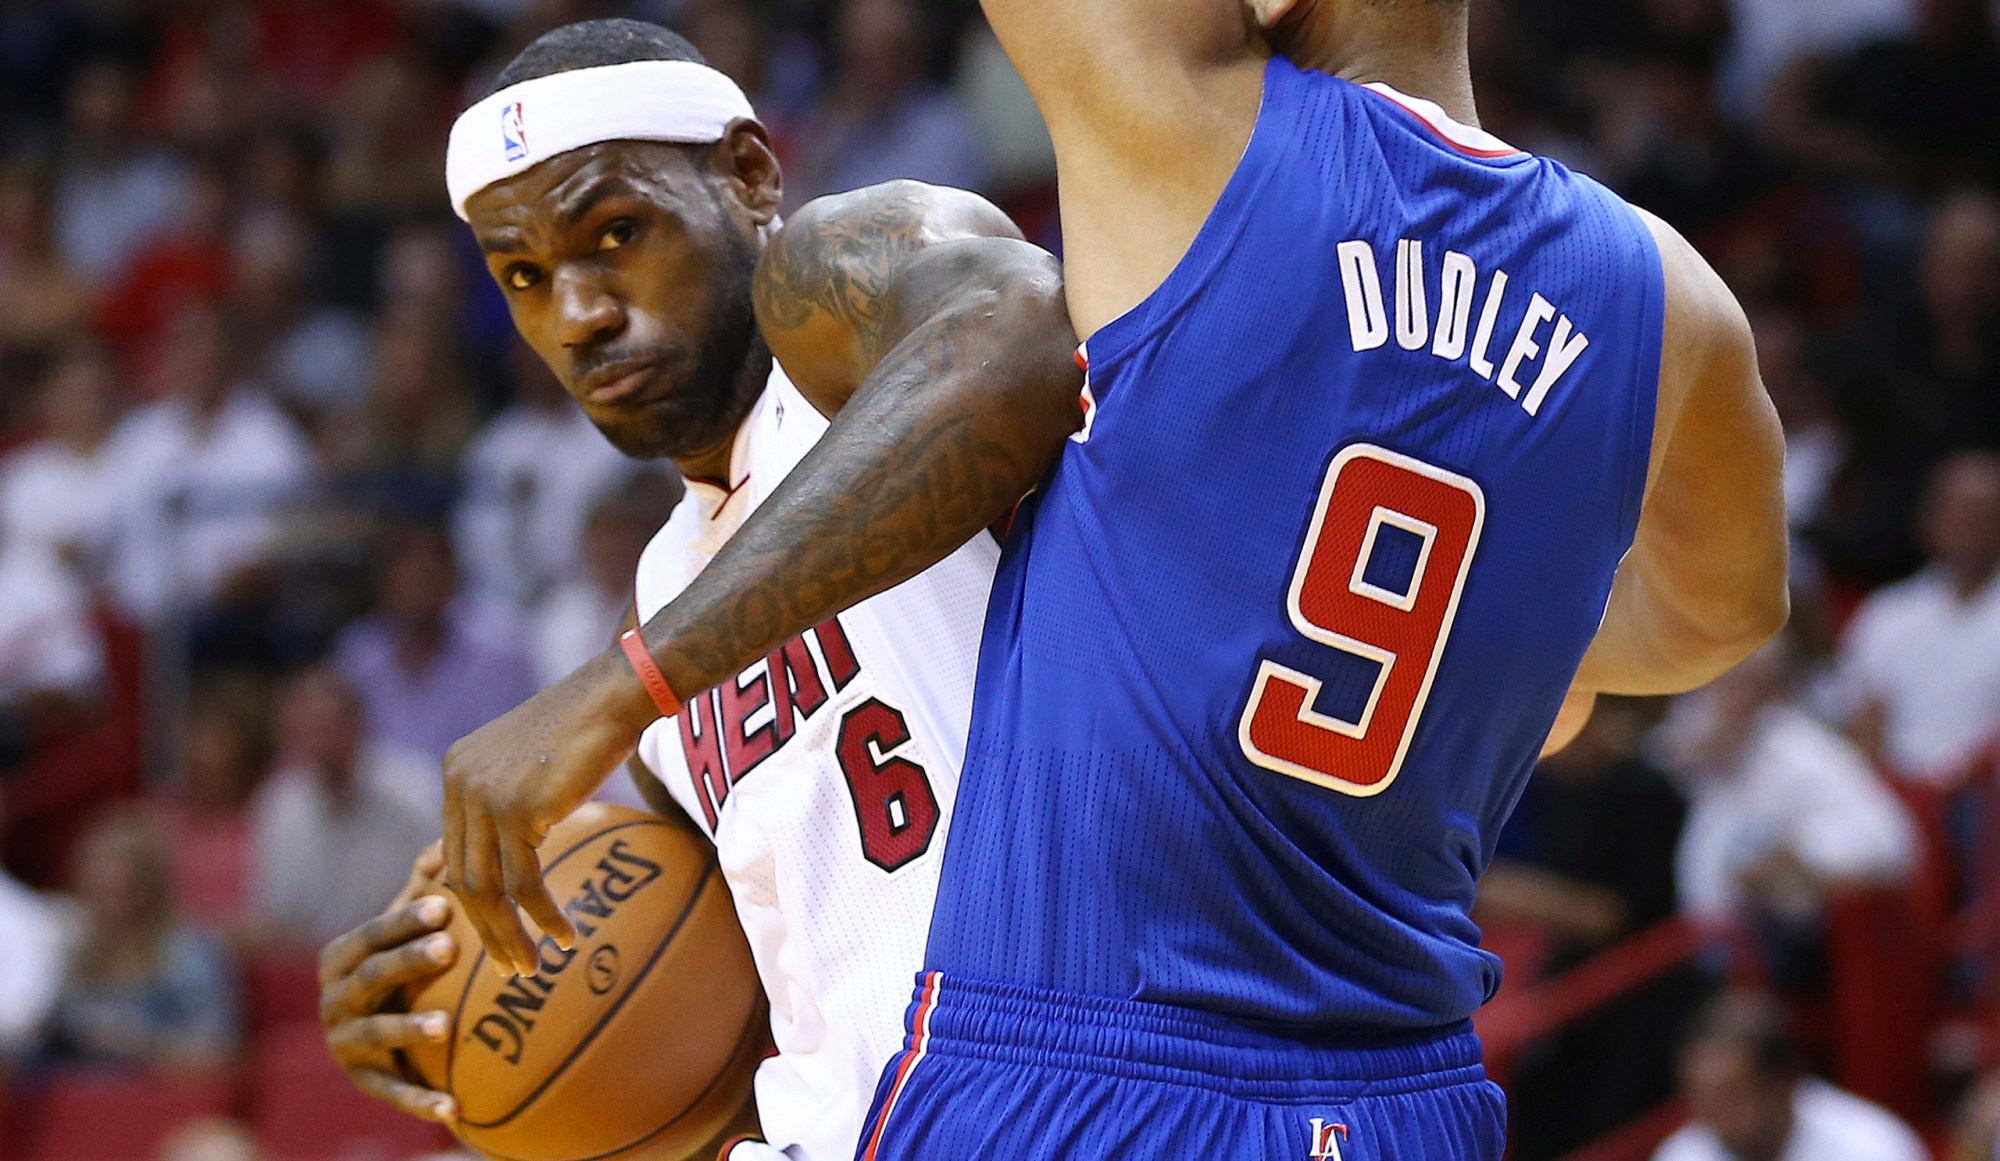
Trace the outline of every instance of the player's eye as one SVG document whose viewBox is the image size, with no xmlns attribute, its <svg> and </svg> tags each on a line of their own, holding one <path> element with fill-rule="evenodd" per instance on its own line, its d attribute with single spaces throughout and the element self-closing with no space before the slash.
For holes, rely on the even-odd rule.
<svg viewBox="0 0 2000 1161">
<path fill-rule="evenodd" d="M 533 266 L 524 264 L 517 264 L 508 268 L 503 275 L 503 282 L 511 289 L 517 291 L 526 291 L 531 289 L 541 281 L 541 272 Z"/>
<path fill-rule="evenodd" d="M 610 224 L 599 237 L 598 252 L 617 250 L 628 244 L 636 236 L 638 229 L 637 223 L 630 219 L 620 219 Z"/>
</svg>

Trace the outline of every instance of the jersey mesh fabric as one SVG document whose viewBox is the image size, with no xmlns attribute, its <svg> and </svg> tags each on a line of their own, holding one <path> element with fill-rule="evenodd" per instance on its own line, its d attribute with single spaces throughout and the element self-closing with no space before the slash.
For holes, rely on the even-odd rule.
<svg viewBox="0 0 2000 1161">
<path fill-rule="evenodd" d="M 926 962 L 947 976 L 1197 1008 L 1281 1028 L 1435 1027 L 1465 1020 L 1498 986 L 1498 968 L 1468 917 L 1475 884 L 1602 615 L 1617 565 L 1633 539 L 1647 467 L 1664 321 L 1664 279 L 1656 246 L 1636 213 L 1597 184 L 1531 155 L 1470 156 L 1386 96 L 1274 60 L 1247 155 L 1188 255 L 1155 296 L 1089 341 L 1096 421 L 1022 512 L 1003 555 L 982 651 L 959 819 L 948 854 Z M 1330 476 L 1358 465 L 1380 477 L 1366 501 L 1396 517 L 1419 492 L 1446 498 L 1475 534 L 1427 690 L 1409 713 L 1379 712 L 1360 734 L 1415 723 L 1395 769 L 1329 769 L 1318 783 L 1252 759 L 1245 733 L 1269 666 L 1321 683 L 1307 710 L 1360 726 L 1385 665 L 1305 627 L 1287 605 Z M 1507 274 L 1486 353 L 1501 365 L 1541 299 L 1551 313 L 1525 331 L 1542 356 L 1519 361 L 1515 394 L 1440 336 L 1411 350 L 1396 336 L 1398 259 L 1405 239 L 1421 243 L 1428 330 L 1440 329 L 1447 252 L 1474 267 L 1468 326 L 1480 323 L 1498 271 Z M 1359 340 L 1340 263 L 1343 242 L 1372 250 L 1390 334 L 1372 349 Z M 1381 559 L 1338 560 L 1337 598 L 1411 553 L 1407 533 L 1389 531 Z M 1445 534 L 1420 582 L 1434 598 L 1452 591 Z M 1558 346 L 1577 356 L 1529 413 L 1534 386 Z M 1392 659 L 1420 677 L 1430 653 Z M 1389 623 L 1371 613 L 1362 638 Z"/>
<path fill-rule="evenodd" d="M 687 740 L 682 719 L 658 721 L 643 737 L 639 754 L 697 826 L 711 837 L 768 997 L 778 1054 L 761 1065 L 755 1085 L 765 1144 L 737 1147 L 736 1156 L 784 1151 L 797 1161 L 851 1156 L 876 1076 L 897 1048 L 910 977 L 920 964 L 964 747 L 978 640 L 998 552 L 983 536 L 919 577 L 858 606 L 796 641 L 788 658 L 753 666 L 728 688 L 695 698 L 684 711 L 710 733 L 706 746 Z M 645 553 L 637 581 L 638 610 L 647 619 L 674 598 L 815 444 L 828 425 L 779 372 L 739 436 L 733 452 L 734 491 L 696 484 Z M 913 782 L 900 816 L 911 829 L 897 835 L 889 819 L 871 820 L 893 850 L 870 849 L 861 824 L 867 813 L 889 810 L 872 767 L 882 760 L 921 782 L 936 801 L 935 819 L 919 812 Z M 903 739 L 861 728 L 878 720 L 902 725 Z"/>
</svg>

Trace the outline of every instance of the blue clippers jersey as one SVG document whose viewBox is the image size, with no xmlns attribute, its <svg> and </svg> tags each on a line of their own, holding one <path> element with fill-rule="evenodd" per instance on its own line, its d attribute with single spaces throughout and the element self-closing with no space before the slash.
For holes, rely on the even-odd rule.
<svg viewBox="0 0 2000 1161">
<path fill-rule="evenodd" d="M 1024 512 L 1004 555 L 982 648 L 970 743 L 932 931 L 928 966 L 956 976 L 1193 1007 L 1281 1025 L 1429 1027 L 1467 1018 L 1496 989 L 1499 972 L 1468 915 L 1476 884 L 1605 609 L 1616 566 L 1634 538 L 1649 460 L 1666 295 L 1657 247 L 1638 215 L 1609 192 L 1555 163 L 1509 150 L 1452 144 L 1408 103 L 1274 60 L 1251 146 L 1191 251 L 1157 294 L 1090 340 L 1095 415 Z"/>
</svg>

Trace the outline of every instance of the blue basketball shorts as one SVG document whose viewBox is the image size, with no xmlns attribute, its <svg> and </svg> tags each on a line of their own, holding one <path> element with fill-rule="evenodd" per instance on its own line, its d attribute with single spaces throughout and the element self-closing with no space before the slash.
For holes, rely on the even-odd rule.
<svg viewBox="0 0 2000 1161">
<path fill-rule="evenodd" d="M 1149 1004 L 1061 995 L 928 973 L 921 978 L 908 1020 L 906 1048 L 884 1070 L 857 1154 L 859 1161 L 1089 1161 L 1110 1158 L 1156 1161 L 1499 1161 L 1504 1148 L 1505 1097 L 1484 1075 L 1479 1042 L 1468 1025 L 1419 1036 L 1336 1046 L 1274 1038 L 1206 1013 Z"/>
</svg>

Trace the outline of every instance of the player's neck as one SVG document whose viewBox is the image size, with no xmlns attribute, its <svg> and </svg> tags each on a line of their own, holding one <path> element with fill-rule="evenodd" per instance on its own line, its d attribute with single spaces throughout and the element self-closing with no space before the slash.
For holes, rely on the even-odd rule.
<svg viewBox="0 0 2000 1161">
<path fill-rule="evenodd" d="M 737 484 L 732 462 L 737 437 L 744 423 L 767 388 L 772 373 L 773 357 L 761 333 L 753 336 L 748 355 L 738 375 L 731 408 L 732 414 L 721 436 L 710 446 L 685 455 L 672 457 L 675 464 L 685 479 L 715 483 L 726 490 Z"/>
<path fill-rule="evenodd" d="M 1322 3 L 1305 8 L 1300 19 L 1273 32 L 1272 43 L 1298 67 L 1331 74 L 1358 84 L 1384 83 L 1410 96 L 1436 102 L 1451 118 L 1476 128 L 1479 124 L 1470 72 L 1467 19 L 1464 9 L 1445 5 L 1346 6 Z"/>
</svg>

